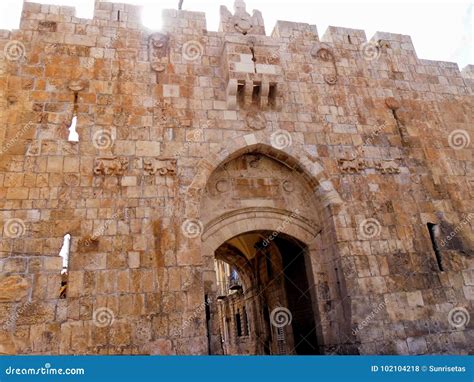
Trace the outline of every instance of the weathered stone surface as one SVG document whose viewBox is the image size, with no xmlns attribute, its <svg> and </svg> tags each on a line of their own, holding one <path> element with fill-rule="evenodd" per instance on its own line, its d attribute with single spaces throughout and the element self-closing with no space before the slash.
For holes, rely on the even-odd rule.
<svg viewBox="0 0 474 382">
<path fill-rule="evenodd" d="M 0 355 L 12 355 L 17 354 L 16 347 L 14 343 L 13 337 L 12 333 L 2 330 L 0 332 Z"/>
<path fill-rule="evenodd" d="M 26 278 L 19 276 L 8 276 L 1 279 L 0 282 L 0 302 L 14 302 L 21 301 L 27 297 L 29 290 L 30 284 Z"/>
<path fill-rule="evenodd" d="M 172 343 L 170 340 L 164 339 L 159 339 L 152 342 L 150 342 L 145 345 L 145 352 L 151 355 L 170 355 L 175 354 L 175 353 L 172 348 Z"/>
</svg>

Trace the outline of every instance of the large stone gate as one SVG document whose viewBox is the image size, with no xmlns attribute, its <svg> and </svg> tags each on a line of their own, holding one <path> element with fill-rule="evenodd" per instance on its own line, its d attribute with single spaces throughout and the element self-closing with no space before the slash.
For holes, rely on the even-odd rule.
<svg viewBox="0 0 474 382">
<path fill-rule="evenodd" d="M 248 13 L 242 0 L 236 0 L 233 12 L 222 6 L 219 32 L 207 31 L 205 14 L 180 10 L 165 10 L 163 31 L 151 32 L 140 25 L 139 7 L 97 1 L 93 20 L 76 18 L 73 8 L 25 2 L 19 31 L 0 31 L 0 273 L 0 354 L 301 354 L 464 354 L 473 352 L 474 264 L 474 218 L 473 113 L 474 67 L 470 65 L 460 72 L 456 64 L 418 59 L 409 36 L 379 32 L 368 41 L 363 30 L 330 27 L 321 38 L 313 24 L 279 21 L 267 37 L 261 12 Z M 287 313 L 287 323 L 275 322 L 275 308 Z M 224 284 L 232 266 L 232 285 Z M 309 344 L 299 348 L 299 336 Z"/>
</svg>

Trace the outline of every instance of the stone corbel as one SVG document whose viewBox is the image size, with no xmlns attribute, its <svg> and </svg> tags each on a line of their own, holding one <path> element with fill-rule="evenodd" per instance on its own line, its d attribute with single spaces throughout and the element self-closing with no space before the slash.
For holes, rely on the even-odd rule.
<svg viewBox="0 0 474 382">
<path fill-rule="evenodd" d="M 227 96 L 227 107 L 232 110 L 235 110 L 237 107 L 237 100 L 238 84 L 238 80 L 236 79 L 230 79 L 227 86 L 227 92 L 226 90 Z"/>
<path fill-rule="evenodd" d="M 246 81 L 244 87 L 244 105 L 247 107 L 252 105 L 253 101 L 253 96 L 254 82 L 252 81 Z"/>
<path fill-rule="evenodd" d="M 268 81 L 262 81 L 260 91 L 260 106 L 261 108 L 265 108 L 269 106 L 269 101 L 270 85 Z"/>
</svg>

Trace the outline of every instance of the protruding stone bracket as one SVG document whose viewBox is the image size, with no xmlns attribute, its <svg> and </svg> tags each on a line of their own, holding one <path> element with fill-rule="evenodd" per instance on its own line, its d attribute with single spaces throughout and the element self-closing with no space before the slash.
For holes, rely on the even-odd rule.
<svg viewBox="0 0 474 382">
<path fill-rule="evenodd" d="M 227 105 L 229 109 L 246 108 L 252 107 L 262 109 L 273 108 L 277 107 L 277 88 L 283 81 L 283 69 L 277 62 L 271 61 L 267 58 L 274 55 L 279 46 L 271 39 L 266 37 L 252 36 L 248 37 L 234 36 L 229 36 L 224 45 L 223 52 L 222 69 L 226 76 L 227 82 L 227 88 L 226 92 L 227 100 Z"/>
<path fill-rule="evenodd" d="M 230 79 L 227 86 L 227 107 L 230 109 L 237 109 L 237 104 L 242 108 L 247 108 L 254 106 L 263 110 L 275 107 L 277 107 L 277 84 L 268 82 L 267 80 L 258 81 L 250 80 L 242 80 Z"/>
<path fill-rule="evenodd" d="M 264 109 L 268 107 L 270 104 L 269 100 L 270 90 L 270 83 L 267 81 L 263 81 L 261 85 L 260 92 L 260 108 Z"/>
<path fill-rule="evenodd" d="M 236 109 L 237 107 L 237 99 L 238 87 L 238 83 L 237 79 L 230 79 L 227 85 L 227 92 L 226 90 L 227 98 L 227 105 L 228 109 Z"/>
</svg>

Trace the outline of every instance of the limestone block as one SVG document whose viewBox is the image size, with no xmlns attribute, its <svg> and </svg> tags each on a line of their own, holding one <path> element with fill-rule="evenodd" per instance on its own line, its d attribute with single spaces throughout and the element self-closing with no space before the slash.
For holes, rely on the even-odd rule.
<svg viewBox="0 0 474 382">
<path fill-rule="evenodd" d="M 0 355 L 16 355 L 17 353 L 12 333 L 3 330 L 1 331 L 0 332 Z"/>
<path fill-rule="evenodd" d="M 152 341 L 145 345 L 144 350 L 145 354 L 156 355 L 171 355 L 176 354 L 173 348 L 172 343 L 169 339 L 157 339 L 159 340 Z"/>
<path fill-rule="evenodd" d="M 30 283 L 26 278 L 16 275 L 4 277 L 0 281 L 0 302 L 15 302 L 24 300 L 27 296 L 29 291 Z"/>
</svg>

